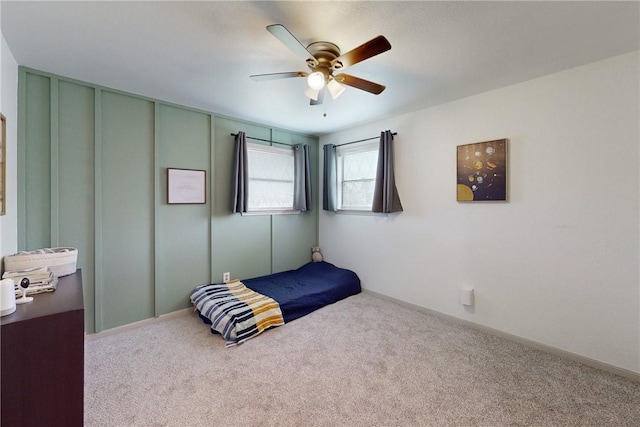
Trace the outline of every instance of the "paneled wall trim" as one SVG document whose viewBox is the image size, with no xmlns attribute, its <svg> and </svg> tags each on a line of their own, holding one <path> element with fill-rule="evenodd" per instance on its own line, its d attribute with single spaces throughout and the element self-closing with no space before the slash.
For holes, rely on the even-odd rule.
<svg viewBox="0 0 640 427">
<path fill-rule="evenodd" d="M 83 271 L 85 307 L 85 331 L 92 333 L 175 311 L 189 306 L 188 295 L 195 286 L 220 280 L 223 272 L 231 272 L 232 277 L 246 278 L 299 267 L 310 259 L 310 248 L 317 245 L 318 209 L 298 215 L 240 217 L 230 212 L 230 187 L 233 138 L 230 133 L 244 130 L 249 135 L 288 145 L 307 143 L 312 147 L 311 155 L 318 159 L 318 138 L 251 123 L 38 71 L 20 66 L 18 96 L 19 124 L 18 147 L 18 249 L 25 250 L 57 246 L 71 246 L 79 249 L 78 265 Z M 207 204 L 195 205 L 167 205 L 166 200 L 166 170 L 170 167 L 207 170 Z M 313 171 L 313 195 L 318 195 L 318 171 Z"/>
</svg>

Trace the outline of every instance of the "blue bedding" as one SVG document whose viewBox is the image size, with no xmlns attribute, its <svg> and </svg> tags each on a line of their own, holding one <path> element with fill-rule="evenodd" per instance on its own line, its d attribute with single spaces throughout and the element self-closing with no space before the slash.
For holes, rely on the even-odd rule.
<svg viewBox="0 0 640 427">
<path fill-rule="evenodd" d="M 270 297 L 279 303 L 285 323 L 289 322 L 306 315 L 326 305 L 330 304 L 361 292 L 361 285 L 359 277 L 353 271 L 337 267 L 330 263 L 322 261 L 308 263 L 297 269 L 249 279 L 242 280 L 246 287 L 266 296 Z"/>
</svg>

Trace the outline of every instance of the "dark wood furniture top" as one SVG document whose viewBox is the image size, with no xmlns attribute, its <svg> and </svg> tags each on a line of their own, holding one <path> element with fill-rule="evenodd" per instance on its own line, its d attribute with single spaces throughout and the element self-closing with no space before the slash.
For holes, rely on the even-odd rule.
<svg viewBox="0 0 640 427">
<path fill-rule="evenodd" d="M 74 274 L 59 278 L 59 283 L 55 292 L 49 292 L 33 295 L 34 301 L 30 303 L 21 304 L 16 306 L 16 311 L 9 315 L 1 317 L 1 326 L 30 319 L 62 313 L 69 311 L 84 309 L 83 302 L 82 283 L 81 270 L 77 270 Z"/>
</svg>

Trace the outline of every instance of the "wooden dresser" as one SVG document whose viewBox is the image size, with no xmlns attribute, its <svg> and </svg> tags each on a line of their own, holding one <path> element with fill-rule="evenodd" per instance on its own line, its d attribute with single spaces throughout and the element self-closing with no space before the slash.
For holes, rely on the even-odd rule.
<svg viewBox="0 0 640 427">
<path fill-rule="evenodd" d="M 34 302 L 18 305 L 15 312 L 1 318 L 0 337 L 1 359 L 1 410 L 0 426 L 53 426 L 83 427 L 84 349 L 84 314 L 81 269 L 74 274 L 60 278 L 55 292 L 34 295 Z"/>
</svg>

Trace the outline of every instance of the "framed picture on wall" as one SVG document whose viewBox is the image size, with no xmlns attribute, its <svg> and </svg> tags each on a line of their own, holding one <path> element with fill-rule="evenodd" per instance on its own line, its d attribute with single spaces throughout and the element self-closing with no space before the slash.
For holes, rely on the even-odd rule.
<svg viewBox="0 0 640 427">
<path fill-rule="evenodd" d="M 206 170 L 200 170 L 171 168 L 167 168 L 167 204 L 202 204 L 206 203 Z"/>
<path fill-rule="evenodd" d="M 6 215 L 6 120 L 5 116 L 0 113 L 0 127 L 1 125 L 0 134 L 0 215 Z"/>
<path fill-rule="evenodd" d="M 491 201 L 507 201 L 507 138 L 457 146 L 457 201 L 462 202 Z"/>
</svg>

